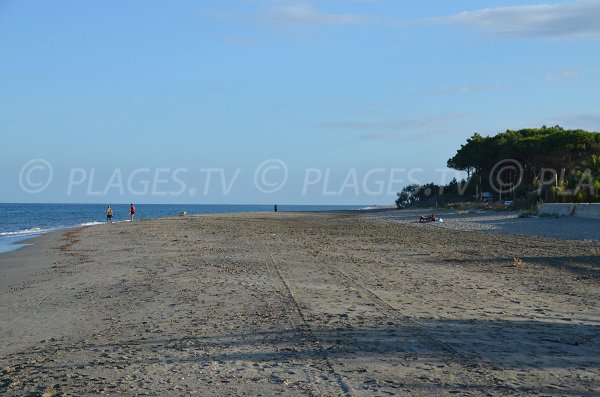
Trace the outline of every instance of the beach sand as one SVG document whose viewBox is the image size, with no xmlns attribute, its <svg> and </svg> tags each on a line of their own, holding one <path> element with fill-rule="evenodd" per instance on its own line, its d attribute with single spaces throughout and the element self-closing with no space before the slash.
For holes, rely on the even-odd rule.
<svg viewBox="0 0 600 397">
<path fill-rule="evenodd" d="M 283 213 L 279 212 L 182 217 L 79 228 L 40 237 L 34 245 L 0 257 L 0 395 L 171 395 L 412 396 L 482 395 L 495 396 L 600 396 L 600 243 L 596 241 L 573 241 L 421 225 L 393 220 L 398 213 Z M 515 256 L 524 262 L 515 267 Z"/>
</svg>

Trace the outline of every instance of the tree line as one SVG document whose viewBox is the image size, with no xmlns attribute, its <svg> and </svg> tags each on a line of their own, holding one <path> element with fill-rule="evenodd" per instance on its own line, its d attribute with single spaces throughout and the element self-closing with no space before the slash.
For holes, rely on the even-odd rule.
<svg viewBox="0 0 600 397">
<path fill-rule="evenodd" d="M 600 133 L 578 129 L 568 130 L 558 126 L 544 127 L 505 131 L 494 136 L 483 136 L 477 133 L 473 134 L 446 163 L 449 168 L 465 172 L 467 177 L 460 181 L 455 179 L 447 185 L 437 185 L 433 183 L 421 186 L 415 185 L 406 186 L 399 194 L 396 202 L 399 207 L 411 205 L 419 202 L 429 202 L 433 199 L 444 202 L 498 199 L 520 200 L 529 203 L 536 201 L 581 202 L 600 202 Z"/>
</svg>

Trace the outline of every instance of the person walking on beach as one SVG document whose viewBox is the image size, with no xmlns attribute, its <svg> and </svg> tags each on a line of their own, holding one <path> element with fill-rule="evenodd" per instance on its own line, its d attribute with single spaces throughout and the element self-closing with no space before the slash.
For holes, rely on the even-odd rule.
<svg viewBox="0 0 600 397">
<path fill-rule="evenodd" d="M 136 209 L 133 203 L 130 206 L 129 212 L 130 216 L 130 221 L 133 221 L 135 215 Z"/>
<path fill-rule="evenodd" d="M 109 204 L 106 213 L 107 223 L 112 223 L 113 211 Z"/>
</svg>

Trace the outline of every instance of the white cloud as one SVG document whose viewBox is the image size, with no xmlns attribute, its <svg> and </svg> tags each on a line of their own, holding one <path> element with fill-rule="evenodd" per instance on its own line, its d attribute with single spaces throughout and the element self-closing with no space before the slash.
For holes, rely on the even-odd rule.
<svg viewBox="0 0 600 397">
<path fill-rule="evenodd" d="M 297 5 L 286 5 L 269 8 L 264 14 L 261 19 L 273 24 L 290 25 L 343 25 L 360 24 L 368 22 L 371 18 L 361 15 L 325 13 L 319 11 L 307 4 L 299 4 Z"/>
<path fill-rule="evenodd" d="M 474 85 L 462 85 L 462 86 L 443 88 L 439 91 L 446 93 L 457 93 L 461 94 L 468 93 L 488 91 L 498 90 L 501 87 L 497 86 L 490 86 L 480 85 L 482 86 Z"/>
<path fill-rule="evenodd" d="M 560 71 L 555 73 L 550 73 L 546 74 L 545 79 L 548 82 L 557 83 L 566 82 L 570 82 L 574 81 L 578 79 L 578 73 L 574 70 L 568 69 L 564 69 Z"/>
<path fill-rule="evenodd" d="M 323 127 L 335 129 L 359 131 L 364 132 L 358 137 L 363 140 L 389 142 L 403 142 L 410 140 L 417 139 L 439 135 L 452 134 L 453 130 L 452 125 L 458 120 L 467 117 L 468 113 L 457 113 L 453 114 L 446 114 L 425 116 L 417 118 L 390 120 L 368 121 L 347 121 L 324 123 Z"/>
<path fill-rule="evenodd" d="M 492 8 L 463 12 L 452 16 L 430 19 L 429 22 L 444 24 L 453 24 L 473 27 L 495 36 L 520 37 L 539 37 L 554 38 L 577 37 L 591 37 L 600 38 L 600 0 L 576 0 L 570 2 L 555 4 L 546 4 Z"/>
<path fill-rule="evenodd" d="M 425 129 L 431 127 L 443 126 L 467 116 L 465 113 L 457 113 L 453 114 L 434 115 L 408 119 L 392 120 L 366 121 L 352 121 L 330 122 L 321 125 L 328 128 L 340 129 L 365 131 L 377 131 L 385 133 L 391 132 L 396 133 L 401 131 L 421 129 Z"/>
<path fill-rule="evenodd" d="M 254 48 L 263 46 L 264 42 L 254 37 L 246 36 L 241 36 L 231 35 L 223 37 L 223 40 L 227 43 L 233 46 L 247 48 Z"/>
<path fill-rule="evenodd" d="M 440 128 L 425 132 L 397 133 L 372 133 L 361 135 L 359 138 L 363 140 L 383 142 L 390 142 L 405 143 L 409 141 L 417 140 L 425 138 L 430 138 L 438 136 L 451 135 L 457 133 L 453 129 L 445 128 Z"/>
<path fill-rule="evenodd" d="M 600 113 L 596 112 L 590 113 L 582 113 L 566 115 L 554 119 L 547 125 L 555 125 L 557 124 L 569 129 L 578 128 L 587 130 L 592 131 L 600 132 Z"/>
<path fill-rule="evenodd" d="M 382 141 L 387 142 L 401 140 L 404 135 L 405 134 L 393 133 L 373 133 L 369 134 L 365 134 L 360 136 L 360 139 L 366 140 L 377 141 Z"/>
</svg>

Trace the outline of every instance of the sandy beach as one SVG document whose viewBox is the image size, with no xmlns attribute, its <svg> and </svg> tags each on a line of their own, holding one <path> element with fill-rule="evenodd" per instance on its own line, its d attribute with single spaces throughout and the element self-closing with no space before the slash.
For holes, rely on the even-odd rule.
<svg viewBox="0 0 600 397">
<path fill-rule="evenodd" d="M 33 245 L 0 257 L 0 396 L 103 395 L 164 395 L 415 396 L 600 396 L 600 222 L 594 221 L 567 226 L 564 220 L 520 219 L 508 213 L 501 219 L 472 219 L 447 216 L 443 224 L 416 225 L 414 212 L 388 211 L 357 213 L 264 213 L 192 216 L 78 228 L 41 236 Z"/>
</svg>

